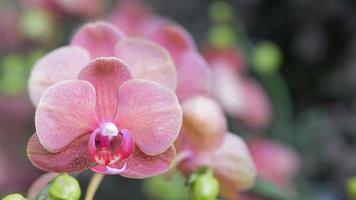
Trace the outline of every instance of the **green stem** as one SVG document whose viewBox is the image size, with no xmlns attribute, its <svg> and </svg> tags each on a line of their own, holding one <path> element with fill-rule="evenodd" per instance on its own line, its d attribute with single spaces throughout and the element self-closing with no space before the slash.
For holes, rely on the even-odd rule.
<svg viewBox="0 0 356 200">
<path fill-rule="evenodd" d="M 92 177 L 89 183 L 88 189 L 87 189 L 86 193 L 85 200 L 94 200 L 94 197 L 97 190 L 104 177 L 104 175 L 103 174 L 95 173 Z"/>
</svg>

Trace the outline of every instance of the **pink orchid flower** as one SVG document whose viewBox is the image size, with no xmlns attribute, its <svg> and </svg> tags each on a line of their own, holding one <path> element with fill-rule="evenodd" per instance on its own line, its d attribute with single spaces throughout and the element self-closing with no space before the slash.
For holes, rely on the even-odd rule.
<svg viewBox="0 0 356 200">
<path fill-rule="evenodd" d="M 260 139 L 253 141 L 249 142 L 249 145 L 252 157 L 256 165 L 257 173 L 266 179 L 276 184 L 282 188 L 287 189 L 291 188 L 292 181 L 294 177 L 298 171 L 300 166 L 300 158 L 298 154 L 294 151 L 288 147 L 280 143 L 271 140 L 265 139 Z"/>
<path fill-rule="evenodd" d="M 93 59 L 99 57 L 114 56 L 120 59 L 127 64 L 134 78 L 138 78 L 145 79 L 157 82 L 170 89 L 175 92 L 177 81 L 176 70 L 172 59 L 168 52 L 162 47 L 155 43 L 145 39 L 127 37 L 117 28 L 111 24 L 103 21 L 91 23 L 83 25 L 74 35 L 70 45 L 59 48 L 47 54 L 37 62 L 32 71 L 29 80 L 29 91 L 31 99 L 34 105 L 37 105 L 44 90 L 50 86 L 62 80 L 64 80 L 76 78 L 80 71 Z"/>
<path fill-rule="evenodd" d="M 240 192 L 248 189 L 253 185 L 255 177 L 255 168 L 246 145 L 240 137 L 227 131 L 227 123 L 222 111 L 218 104 L 213 100 L 209 98 L 201 96 L 197 96 L 188 100 L 183 103 L 183 124 L 181 133 L 176 143 L 177 151 L 186 157 L 178 164 L 178 168 L 185 174 L 189 174 L 194 172 L 201 167 L 208 166 L 214 171 L 214 175 L 218 178 L 220 185 L 220 191 L 223 197 L 230 199 L 234 199 L 238 198 Z"/>
<path fill-rule="evenodd" d="M 220 50 L 212 48 L 206 48 L 203 52 L 213 70 L 213 77 L 214 83 L 212 89 L 212 94 L 214 97 L 220 104 L 228 115 L 243 121 L 244 123 L 253 128 L 262 128 L 267 126 L 271 120 L 272 116 L 272 109 L 268 97 L 263 88 L 257 81 L 247 77 L 246 72 L 246 65 L 241 51 L 237 49 L 230 49 Z"/>
<path fill-rule="evenodd" d="M 37 107 L 35 119 L 36 132 L 31 138 L 28 145 L 28 155 L 34 165 L 43 170 L 54 172 L 70 172 L 81 171 L 89 168 L 96 172 L 106 174 L 120 174 L 125 177 L 136 178 L 143 178 L 163 173 L 169 168 L 175 156 L 175 150 L 173 144 L 179 132 L 182 118 L 182 112 L 176 96 L 172 91 L 156 82 L 133 78 L 128 67 L 117 58 L 109 57 L 102 57 L 94 60 L 82 69 L 76 79 L 60 81 L 44 90 Z"/>
<path fill-rule="evenodd" d="M 126 33 L 125 34 L 144 37 L 156 42 L 166 48 L 172 57 L 177 69 L 178 83 L 176 92 L 179 99 L 182 102 L 197 95 L 209 95 L 210 91 L 210 79 L 211 73 L 208 64 L 198 51 L 195 42 L 189 33 L 182 27 L 170 20 L 152 13 L 140 0 L 135 0 L 133 1 L 123 1 L 118 6 L 118 10 L 108 19 Z"/>
<path fill-rule="evenodd" d="M 121 0 L 117 5 L 111 16 L 109 16 L 108 21 L 109 21 L 118 27 L 122 30 L 127 34 L 131 36 L 146 37 L 150 35 L 156 29 L 162 24 L 167 23 L 169 20 L 157 15 L 153 14 L 149 8 L 140 0 Z"/>
<path fill-rule="evenodd" d="M 58 17 L 64 17 L 67 15 L 73 15 L 82 17 L 87 18 L 99 15 L 102 12 L 104 5 L 103 1 L 97 0 L 74 0 L 76 1 L 68 0 L 22 0 L 23 5 L 27 8 L 38 8 L 45 9 L 53 13 Z"/>
</svg>

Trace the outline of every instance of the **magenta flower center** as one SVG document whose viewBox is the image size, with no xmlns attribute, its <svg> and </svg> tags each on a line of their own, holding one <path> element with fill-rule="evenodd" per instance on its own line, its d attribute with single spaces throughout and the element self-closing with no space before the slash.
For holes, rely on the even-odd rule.
<svg viewBox="0 0 356 200">
<path fill-rule="evenodd" d="M 126 163 L 120 161 L 123 161 L 133 153 L 134 149 L 134 142 L 130 132 L 126 129 L 119 130 L 117 126 L 113 123 L 109 122 L 103 124 L 98 128 L 93 131 L 90 137 L 88 147 L 88 153 L 91 160 L 97 164 L 91 168 L 93 171 L 106 174 L 117 174 L 123 172 L 126 168 Z"/>
</svg>

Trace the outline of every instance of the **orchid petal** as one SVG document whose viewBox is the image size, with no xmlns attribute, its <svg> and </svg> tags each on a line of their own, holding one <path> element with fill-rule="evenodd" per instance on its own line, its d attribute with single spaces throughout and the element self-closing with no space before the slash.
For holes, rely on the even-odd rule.
<svg viewBox="0 0 356 200">
<path fill-rule="evenodd" d="M 77 80 L 66 80 L 51 86 L 44 91 L 36 111 L 35 122 L 38 137 L 42 145 L 49 151 L 53 153 L 58 152 L 62 150 L 80 136 L 91 131 L 97 124 L 97 120 L 95 110 L 95 89 L 89 82 Z"/>
<path fill-rule="evenodd" d="M 211 72 L 208 65 L 204 59 L 200 54 L 195 51 L 188 51 L 181 55 L 180 59 L 176 62 L 177 68 L 178 78 L 177 95 L 181 103 L 182 102 L 187 99 L 196 95 L 204 95 L 208 96 L 210 91 L 210 81 Z"/>
<path fill-rule="evenodd" d="M 185 101 L 182 106 L 183 108 L 183 121 L 182 132 L 181 136 L 185 138 L 185 143 L 189 143 L 191 147 L 198 151 L 204 151 L 214 149 L 218 147 L 222 143 L 226 133 L 227 129 L 227 122 L 223 112 L 218 104 L 213 100 L 209 98 L 201 96 L 198 96 Z"/>
<path fill-rule="evenodd" d="M 271 121 L 272 115 L 272 111 L 271 104 L 268 97 L 263 88 L 259 83 L 253 80 L 248 80 L 244 81 L 243 87 L 245 95 L 245 109 L 243 115 L 241 116 L 243 121 L 251 127 L 260 128 L 267 126 L 270 121 Z"/>
<path fill-rule="evenodd" d="M 32 102 L 35 106 L 38 104 L 41 95 L 44 90 L 50 86 L 62 80 L 71 79 L 75 78 L 79 74 L 80 70 L 88 64 L 90 60 L 90 56 L 88 52 L 84 49 L 80 47 L 72 46 L 66 46 L 57 49 L 49 53 L 38 61 L 33 68 L 29 80 L 29 91 Z"/>
<path fill-rule="evenodd" d="M 136 36 L 145 37 L 151 34 L 162 24 L 166 23 L 167 20 L 161 17 L 153 15 L 150 9 L 139 0 L 132 0 L 128 1 L 120 1 L 112 16 L 110 16 L 109 21 L 113 23 L 127 34 L 129 35 Z"/>
<path fill-rule="evenodd" d="M 89 51 L 92 58 L 95 58 L 103 56 L 114 56 L 115 52 L 114 48 L 116 43 L 122 38 L 124 37 L 124 34 L 112 24 L 102 21 L 98 21 L 93 23 L 88 23 L 80 28 L 75 34 L 72 39 L 71 42 L 72 45 L 77 45 L 83 47 Z"/>
<path fill-rule="evenodd" d="M 171 54 L 175 61 L 176 61 L 177 56 L 178 57 L 184 52 L 188 50 L 192 50 L 196 51 L 196 46 L 193 39 L 189 33 L 182 27 L 178 25 L 174 24 L 165 24 L 161 26 L 151 35 L 150 39 L 160 44 L 167 49 Z"/>
<path fill-rule="evenodd" d="M 225 66 L 221 66 L 213 69 L 214 72 L 213 75 L 214 84 L 212 86 L 212 93 L 215 98 L 220 104 L 228 115 L 232 116 L 236 118 L 240 117 L 245 111 L 246 100 L 249 101 L 244 97 L 245 95 L 244 87 L 242 77 L 229 67 Z"/>
<path fill-rule="evenodd" d="M 91 170 L 97 173 L 101 173 L 107 175 L 115 175 L 119 174 L 123 172 L 127 169 L 127 166 L 125 162 L 122 167 L 111 166 L 97 165 L 93 167 L 91 167 Z"/>
<path fill-rule="evenodd" d="M 155 81 L 172 90 L 175 91 L 177 82 L 177 76 L 175 66 L 170 56 L 166 50 L 160 46 L 148 40 L 135 38 L 126 38 L 121 40 L 116 47 L 117 56 L 121 59 L 127 64 L 135 78 L 145 79 Z"/>
<path fill-rule="evenodd" d="M 127 167 L 125 171 L 120 174 L 123 176 L 129 178 L 133 178 L 140 179 L 145 178 L 162 174 L 168 171 L 168 169 L 172 166 L 176 154 L 175 149 L 172 144 L 166 151 L 160 154 L 153 156 L 146 155 L 142 151 L 137 148 L 132 155 L 122 162 L 127 162 Z"/>
<path fill-rule="evenodd" d="M 220 183 L 227 183 L 222 185 L 222 191 L 243 191 L 251 188 L 254 182 L 256 174 L 256 170 L 247 147 L 244 141 L 238 136 L 231 133 L 228 133 L 225 138 L 223 144 L 209 157 L 210 161 L 209 166 L 213 169 L 215 174 L 219 180 Z"/>
<path fill-rule="evenodd" d="M 34 165 L 40 169 L 47 171 L 54 172 L 79 172 L 84 170 L 88 168 L 91 163 L 90 159 L 87 155 L 87 143 L 89 138 L 89 134 L 86 134 L 78 138 L 71 143 L 69 147 L 58 153 L 53 153 L 49 152 L 42 146 L 40 142 L 37 134 L 35 133 L 30 139 L 27 147 L 27 151 L 29 158 Z"/>
<path fill-rule="evenodd" d="M 138 147 L 146 154 L 151 155 L 156 155 L 162 153 L 167 150 L 172 143 L 176 140 L 179 132 L 182 120 L 182 110 L 174 93 L 168 89 L 155 82 L 144 80 L 135 79 L 126 82 L 119 87 L 118 98 L 118 109 L 116 117 L 118 125 L 122 128 L 130 130 Z"/>
<path fill-rule="evenodd" d="M 131 74 L 128 68 L 119 59 L 112 57 L 107 57 L 105 58 L 98 58 L 93 61 L 85 68 L 79 73 L 78 79 L 86 80 L 90 82 L 95 87 L 96 95 L 96 111 L 100 121 L 103 122 L 113 121 L 116 113 L 118 102 L 117 96 L 118 90 L 121 84 L 128 80 L 132 78 Z"/>
</svg>

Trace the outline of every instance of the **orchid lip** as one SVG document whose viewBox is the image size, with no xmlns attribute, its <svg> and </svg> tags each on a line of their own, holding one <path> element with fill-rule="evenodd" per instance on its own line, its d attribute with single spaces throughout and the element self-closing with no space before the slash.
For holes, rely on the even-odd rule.
<svg viewBox="0 0 356 200">
<path fill-rule="evenodd" d="M 118 165 L 133 153 L 135 146 L 134 141 L 129 130 L 125 129 L 119 130 L 114 123 L 109 122 L 104 124 L 92 132 L 92 133 L 89 139 L 88 148 L 88 154 L 90 158 L 96 165 L 90 169 L 96 172 L 107 174 L 116 174 L 121 173 L 126 170 L 126 161 L 122 167 L 117 167 Z"/>
</svg>

